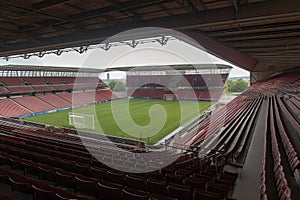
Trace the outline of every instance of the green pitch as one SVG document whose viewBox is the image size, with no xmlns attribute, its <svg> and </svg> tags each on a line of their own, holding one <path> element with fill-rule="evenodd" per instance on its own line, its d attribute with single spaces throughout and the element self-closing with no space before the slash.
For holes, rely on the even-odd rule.
<svg viewBox="0 0 300 200">
<path fill-rule="evenodd" d="M 85 131 L 114 136 L 139 140 L 140 138 L 147 143 L 154 144 L 177 128 L 193 118 L 211 105 L 211 102 L 193 101 L 171 101 L 151 99 L 123 99 L 121 100 L 117 100 L 110 102 L 97 104 L 78 108 L 70 110 L 61 111 L 53 113 L 27 118 L 25 120 L 39 123 L 52 125 L 60 127 L 70 127 L 69 122 L 69 112 L 93 115 L 95 123 L 95 129 L 88 129 L 80 128 Z"/>
</svg>

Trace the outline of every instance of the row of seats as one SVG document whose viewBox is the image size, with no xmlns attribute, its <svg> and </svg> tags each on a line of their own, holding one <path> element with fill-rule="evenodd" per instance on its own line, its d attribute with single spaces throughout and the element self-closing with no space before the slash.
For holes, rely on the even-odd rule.
<svg viewBox="0 0 300 200">
<path fill-rule="evenodd" d="M 98 77 L 1 77 L 0 80 L 1 87 L 0 94 L 15 94 L 20 93 L 22 94 L 36 92 L 55 91 L 68 90 L 91 89 L 95 89 L 101 87 L 107 87 L 107 85 L 101 81 Z"/>
<path fill-rule="evenodd" d="M 300 158 L 299 149 L 296 148 L 299 142 L 300 141 L 293 141 L 287 128 L 285 128 L 284 120 L 282 118 L 282 114 L 279 107 L 284 106 L 278 102 L 282 103 L 280 99 L 276 94 L 272 96 L 268 97 L 268 116 L 266 120 L 266 126 L 267 128 L 264 133 L 265 135 L 265 148 L 262 173 L 261 176 L 261 199 L 271 199 L 275 198 L 282 199 L 296 199 L 300 196 L 298 187 L 295 183 L 300 181 L 296 179 L 299 178 L 300 164 Z"/>
<path fill-rule="evenodd" d="M 236 117 L 240 112 L 248 107 L 250 103 L 250 101 L 244 101 L 244 96 L 239 96 L 241 97 L 236 98 L 211 115 L 207 116 L 207 118 L 202 122 L 200 126 L 199 127 L 198 122 L 195 122 L 195 128 L 189 131 L 189 133 L 182 137 L 182 141 L 184 144 L 191 145 L 195 145 L 201 142 L 210 135 L 214 134 L 219 131 L 222 127 L 227 125 L 233 122 Z"/>
<path fill-rule="evenodd" d="M 252 85 L 243 93 L 228 104 L 200 121 L 196 121 L 194 125 L 189 125 L 189 133 L 182 136 L 182 142 L 189 145 L 211 149 L 217 149 L 223 151 L 224 155 L 241 164 L 246 154 L 246 150 L 249 143 L 249 139 L 253 133 L 255 121 L 257 118 L 262 106 L 268 105 L 268 114 L 265 119 L 266 130 L 261 130 L 261 134 L 265 134 L 264 149 L 264 157 L 261 178 L 261 199 L 296 199 L 300 198 L 299 188 L 300 182 L 300 148 L 299 144 L 300 140 L 300 120 L 299 122 L 300 107 L 299 88 L 300 90 L 299 72 L 278 75 Z M 220 137 L 213 137 L 218 133 Z"/>
<path fill-rule="evenodd" d="M 191 74 L 187 75 L 136 75 L 138 76 L 131 75 L 127 75 L 127 87 L 135 87 L 133 88 L 140 87 L 161 87 L 161 86 L 169 88 L 188 87 L 218 87 L 223 88 L 226 81 L 228 77 L 228 74 Z"/>
<path fill-rule="evenodd" d="M 169 91 L 158 89 L 148 89 L 150 88 L 144 89 L 140 88 L 134 90 L 128 89 L 127 91 L 127 95 L 132 97 L 151 98 L 162 99 L 166 98 L 166 95 L 173 95 L 173 99 L 190 99 L 194 100 L 213 101 L 218 101 L 222 95 L 223 91 L 224 90 L 210 90 L 212 91 L 204 90 L 185 90 L 185 89 L 173 91 Z"/>
<path fill-rule="evenodd" d="M 71 182 L 72 186 L 67 187 L 73 194 L 86 196 L 94 198 L 107 199 L 102 196 L 106 194 L 110 197 L 115 194 L 121 199 L 173 199 L 200 199 L 204 198 L 220 199 L 227 195 L 228 187 L 231 188 L 236 178 L 236 174 L 232 174 L 224 172 L 220 175 L 217 175 L 213 166 L 209 167 L 211 165 L 204 166 L 202 161 L 197 158 L 193 159 L 190 155 L 185 155 L 169 167 L 155 173 L 145 174 L 125 174 L 111 169 L 104 165 L 96 164 L 97 162 L 84 151 L 76 141 L 75 139 L 57 140 L 55 138 L 62 134 L 46 133 L 38 134 L 30 133 L 24 134 L 25 131 L 15 131 L 16 127 L 9 129 L 9 123 L 2 123 L 6 126 L 0 128 L 6 132 L 14 132 L 14 134 L 1 137 L 2 143 L 1 148 L 8 150 L 8 154 L 2 154 L 1 160 L 12 167 L 13 172 L 19 169 L 23 170 L 23 175 L 31 174 L 37 176 L 37 180 L 41 179 L 42 182 L 47 177 L 55 178 L 54 185 L 57 188 L 63 187 L 60 182 L 61 178 L 70 175 L 72 180 Z M 52 188 L 48 194 L 52 197 L 57 194 Z M 116 155 L 114 151 L 110 148 L 105 152 Z M 69 159 L 76 159 L 76 163 L 67 161 Z M 95 181 L 96 173 L 100 177 Z M 96 193 L 91 192 L 92 188 L 95 188 Z M 80 157 L 86 159 L 78 159 L 78 155 L 82 155 Z M 89 164 L 84 162 L 89 160 Z M 199 167 L 201 163 L 203 168 Z M 51 169 L 55 175 L 52 174 Z M 64 144 L 58 144 L 63 142 Z"/>
<path fill-rule="evenodd" d="M 68 93 L 70 92 L 63 93 L 59 93 L 53 94 L 53 93 L 41 95 L 33 96 L 26 96 L 11 98 L 6 98 L 0 99 L 0 115 L 10 117 L 17 117 L 32 113 L 42 112 L 52 110 L 59 108 L 66 108 L 71 106 L 86 105 L 92 103 L 98 103 L 104 101 L 109 100 L 117 97 L 108 89 L 103 90 L 91 91 Z"/>
</svg>

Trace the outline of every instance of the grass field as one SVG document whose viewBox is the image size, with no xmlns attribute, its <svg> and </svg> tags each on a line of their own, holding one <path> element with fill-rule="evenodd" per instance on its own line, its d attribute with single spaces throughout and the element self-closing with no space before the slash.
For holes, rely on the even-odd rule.
<svg viewBox="0 0 300 200">
<path fill-rule="evenodd" d="M 211 102 L 185 101 L 171 101 L 151 99 L 123 99 L 121 100 L 117 100 L 110 102 L 77 108 L 72 110 L 66 110 L 48 114 L 27 118 L 24 120 L 61 127 L 70 127 L 68 113 L 72 112 L 84 114 L 90 114 L 95 116 L 95 129 L 81 129 L 90 132 L 134 139 L 142 138 L 142 140 L 148 143 L 153 144 L 161 139 L 183 124 L 191 119 L 211 105 Z"/>
</svg>

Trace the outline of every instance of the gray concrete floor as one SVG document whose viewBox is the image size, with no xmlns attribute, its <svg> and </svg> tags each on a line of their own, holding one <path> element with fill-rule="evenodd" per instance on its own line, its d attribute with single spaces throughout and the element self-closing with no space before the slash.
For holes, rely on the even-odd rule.
<svg viewBox="0 0 300 200">
<path fill-rule="evenodd" d="M 240 200 L 260 200 L 260 192 L 261 176 L 262 164 L 264 148 L 264 137 L 265 123 L 267 112 L 267 101 L 264 101 L 262 105 L 261 109 L 259 113 L 259 117 L 256 125 L 252 139 L 244 165 L 240 172 L 240 175 L 236 183 L 234 190 L 233 197 Z"/>
</svg>

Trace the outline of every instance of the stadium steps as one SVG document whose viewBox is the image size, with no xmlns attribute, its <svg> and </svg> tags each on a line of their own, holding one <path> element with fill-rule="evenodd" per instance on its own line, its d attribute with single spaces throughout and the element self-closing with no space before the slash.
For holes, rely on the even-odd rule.
<svg viewBox="0 0 300 200">
<path fill-rule="evenodd" d="M 32 111 L 23 105 L 16 101 L 15 102 L 13 98 L 9 100 L 11 100 L 11 101 L 24 109 L 30 113 L 33 113 L 33 111 Z"/>
<path fill-rule="evenodd" d="M 46 101 L 45 101 L 37 96 L 35 96 L 37 99 L 51 107 L 56 108 L 56 106 L 51 104 L 52 103 L 50 103 Z"/>
<path fill-rule="evenodd" d="M 36 97 L 56 108 L 62 108 L 69 107 L 72 105 L 69 102 L 59 96 L 55 94 L 51 94 L 53 93 L 49 94 L 37 96 Z"/>
<path fill-rule="evenodd" d="M 25 97 L 14 98 L 13 100 L 18 103 L 24 107 L 25 107 L 33 113 L 47 111 L 47 110 L 51 110 L 56 109 L 53 106 L 46 103 L 38 98 L 34 96 L 23 96 Z"/>
<path fill-rule="evenodd" d="M 37 152 L 35 153 L 25 153 L 29 150 L 22 150 L 23 154 L 22 158 L 32 158 L 32 156 L 34 156 L 33 159 L 38 151 L 38 153 L 41 157 L 44 151 L 45 153 L 44 149 L 42 152 L 42 148 L 45 147 L 45 144 L 41 143 L 38 146 L 38 144 L 33 138 L 25 141 L 27 142 L 22 145 L 10 145 L 6 147 L 8 147 L 12 150 L 10 150 L 11 155 L 19 155 L 20 150 L 16 151 L 17 150 L 16 147 L 20 148 L 24 148 L 21 146 L 28 146 L 29 145 L 28 142 L 32 142 L 37 144 L 31 146 L 31 148 L 37 149 L 38 148 L 39 150 L 34 152 Z M 57 155 L 61 155 L 59 159 L 55 159 L 55 162 L 50 162 L 50 164 L 60 164 L 60 160 L 70 158 L 71 155 L 67 156 L 67 155 L 63 153 L 59 153 L 57 150 L 56 153 Z M 190 162 L 192 169 L 199 172 L 199 168 L 195 165 L 197 160 L 193 161 L 192 159 Z M 54 151 L 52 154 L 52 151 L 50 152 L 50 149 L 56 149 L 49 146 L 47 151 L 53 156 L 54 154 L 55 156 Z M 213 177 L 214 175 L 214 169 L 213 167 L 212 171 L 207 171 L 204 173 L 211 174 Z M 174 170 L 171 166 L 167 172 L 169 172 L 175 173 L 176 167 Z M 186 156 L 184 156 L 178 161 L 186 161 L 184 160 L 191 158 L 189 157 L 183 158 Z M 16 140 L 18 138 L 15 138 L 15 140 L 20 142 L 22 141 L 26 138 L 24 138 Z M 211 187 L 216 187 L 218 186 L 212 183 L 211 182 Z M 64 145 L 60 145 L 56 144 L 59 146 L 56 146 L 62 148 L 66 146 Z M 189 166 L 189 162 L 184 162 L 186 166 Z M 183 164 L 178 163 L 178 166 L 180 166 Z M 60 152 L 65 152 L 62 150 L 60 150 Z M 177 176 L 173 178 L 180 177 L 178 176 Z M 41 145 L 41 147 L 37 147 L 40 145 Z M 74 148 L 72 148 L 73 150 L 71 151 L 74 151 Z M 163 172 L 163 174 L 167 173 L 165 172 Z M 8 140 L 12 142 L 14 141 Z M 66 165 L 63 169 L 65 169 Z M 112 180 L 114 179 L 110 179 L 108 180 Z M 2 147 L 4 147 L 3 144 Z"/>
<path fill-rule="evenodd" d="M 233 196 L 234 198 L 246 200 L 260 199 L 260 184 L 261 176 L 260 178 L 261 168 L 261 162 L 263 159 L 263 152 L 264 152 L 263 148 L 264 136 L 263 132 L 267 127 L 266 122 L 265 124 L 266 119 L 266 115 L 268 108 L 268 101 L 264 100 L 262 104 L 262 108 L 259 113 L 257 122 L 258 122 L 255 126 L 254 134 L 249 148 L 247 156 L 239 177 L 236 184 Z"/>
</svg>

